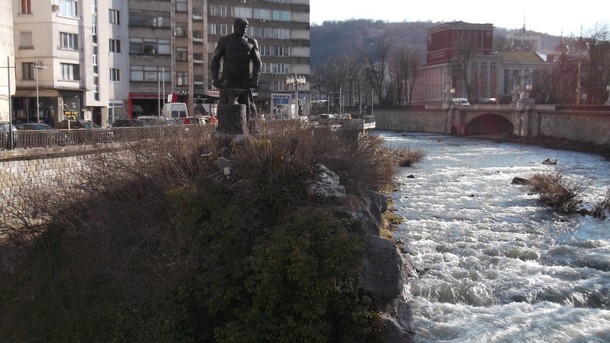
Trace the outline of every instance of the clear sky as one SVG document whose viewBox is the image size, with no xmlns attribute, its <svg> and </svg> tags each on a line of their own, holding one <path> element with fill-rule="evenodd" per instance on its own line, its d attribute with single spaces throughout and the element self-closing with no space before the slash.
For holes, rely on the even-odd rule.
<svg viewBox="0 0 610 343">
<path fill-rule="evenodd" d="M 604 0 L 556 1 L 528 0 L 504 1 L 474 0 L 464 1 L 434 0 L 430 1 L 384 0 L 361 1 L 353 0 L 310 0 L 311 12 L 311 24 L 320 24 L 328 20 L 371 19 L 392 22 L 410 22 L 421 21 L 442 22 L 461 21 L 478 24 L 489 23 L 497 27 L 512 29 L 521 29 L 525 21 L 525 29 L 560 36 L 563 31 L 563 36 L 579 36 L 582 28 L 583 37 L 595 29 L 596 24 L 604 26 L 610 29 L 610 1 Z"/>
</svg>

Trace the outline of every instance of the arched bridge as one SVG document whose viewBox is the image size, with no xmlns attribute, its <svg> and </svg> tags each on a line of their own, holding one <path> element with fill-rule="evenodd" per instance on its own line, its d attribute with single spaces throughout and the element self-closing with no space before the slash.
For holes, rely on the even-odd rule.
<svg viewBox="0 0 610 343">
<path fill-rule="evenodd" d="M 504 110 L 499 107 L 495 108 L 491 108 L 478 106 L 467 106 L 449 109 L 450 133 L 461 135 L 475 135 L 503 133 L 510 134 L 520 134 L 523 124 L 522 118 L 515 118 L 515 110 Z"/>
<path fill-rule="evenodd" d="M 376 128 L 384 130 L 398 130 L 420 132 L 441 132 L 456 135 L 478 135 L 503 133 L 520 137 L 550 137 L 585 142 L 602 145 L 610 144 L 610 106 L 580 106 L 570 107 L 554 105 L 526 103 L 519 103 L 513 104 L 478 104 L 466 106 L 436 105 L 429 105 L 405 109 L 376 109 L 375 114 Z"/>
</svg>

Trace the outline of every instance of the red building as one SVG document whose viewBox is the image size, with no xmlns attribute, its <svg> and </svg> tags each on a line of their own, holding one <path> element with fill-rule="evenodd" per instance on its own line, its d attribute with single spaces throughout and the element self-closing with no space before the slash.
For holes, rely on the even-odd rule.
<svg viewBox="0 0 610 343">
<path fill-rule="evenodd" d="M 446 63 L 453 59 L 457 51 L 467 49 L 478 55 L 491 55 L 493 52 L 493 24 L 472 24 L 458 21 L 443 24 L 429 29 L 427 33 L 427 65 Z"/>
</svg>

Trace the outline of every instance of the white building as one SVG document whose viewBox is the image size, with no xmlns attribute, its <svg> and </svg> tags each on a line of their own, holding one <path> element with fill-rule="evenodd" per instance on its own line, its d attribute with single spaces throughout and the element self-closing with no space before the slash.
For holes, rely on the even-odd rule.
<svg viewBox="0 0 610 343">
<path fill-rule="evenodd" d="M 0 122 L 5 122 L 9 120 L 10 97 L 15 93 L 15 73 L 13 72 L 14 62 L 13 26 L 12 5 L 12 0 L 0 0 Z"/>
<path fill-rule="evenodd" d="M 65 119 L 89 119 L 103 126 L 109 123 L 109 111 L 122 111 L 123 99 L 127 99 L 129 89 L 128 74 L 128 54 L 125 50 L 128 39 L 127 17 L 128 13 L 127 1 L 115 0 L 106 1 L 100 0 L 81 1 L 73 0 L 13 0 L 13 32 L 15 49 L 16 81 L 16 91 L 13 97 L 13 110 L 15 118 L 21 120 L 36 120 L 36 98 L 39 102 L 39 117 L 41 121 L 56 123 Z"/>
</svg>

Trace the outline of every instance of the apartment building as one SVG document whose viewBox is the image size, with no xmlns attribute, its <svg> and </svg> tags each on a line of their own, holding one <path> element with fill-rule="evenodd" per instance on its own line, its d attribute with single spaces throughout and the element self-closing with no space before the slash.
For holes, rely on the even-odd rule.
<svg viewBox="0 0 610 343">
<path fill-rule="evenodd" d="M 124 75 L 128 68 L 128 56 L 122 49 L 122 43 L 127 41 L 128 31 L 126 24 L 128 11 L 125 2 L 120 0 L 13 0 L 13 35 L 15 48 L 16 82 L 16 90 L 12 100 L 13 119 L 24 121 L 42 121 L 54 124 L 65 119 L 89 119 L 103 126 L 107 125 L 117 116 L 125 116 L 123 105 L 129 91 L 128 75 Z"/>
<path fill-rule="evenodd" d="M 287 78 L 309 76 L 310 37 L 309 32 L 309 0 L 187 0 L 157 1 L 129 0 L 130 74 L 131 90 L 128 103 L 131 111 L 142 109 L 142 113 L 157 113 L 171 93 L 176 101 L 188 103 L 192 115 L 216 111 L 212 103 L 217 101 L 219 93 L 212 85 L 209 65 L 217 42 L 222 36 L 233 33 L 233 22 L 236 17 L 246 18 L 249 22 L 248 35 L 259 41 L 262 63 L 262 73 L 259 87 L 255 92 L 255 100 L 260 112 L 267 113 L 277 105 L 297 102 L 295 93 L 301 98 L 307 97 L 308 84 L 302 84 L 299 89 L 302 93 L 295 92 L 294 85 L 286 84 Z"/>
<path fill-rule="evenodd" d="M 8 122 L 10 117 L 10 100 L 15 91 L 15 74 L 13 70 L 14 66 L 14 52 L 12 16 L 13 12 L 12 7 L 12 0 L 0 0 L 0 122 Z"/>
<path fill-rule="evenodd" d="M 262 112 L 268 112 L 278 105 L 292 103 L 307 97 L 308 84 L 290 84 L 286 79 L 308 80 L 310 51 L 309 0 L 16 0 L 12 0 L 12 9 L 3 8 L 4 12 L 12 12 L 12 28 L 16 89 L 12 98 L 13 118 L 25 121 L 39 120 L 51 123 L 67 119 L 89 119 L 105 127 L 119 118 L 144 114 L 158 114 L 171 94 L 175 101 L 188 103 L 191 114 L 197 114 L 214 109 L 209 105 L 218 99 L 218 92 L 211 84 L 209 65 L 216 43 L 221 36 L 232 33 L 234 17 L 243 17 L 250 21 L 248 34 L 259 41 L 263 66 L 259 89 L 255 93 L 256 104 Z"/>
</svg>

